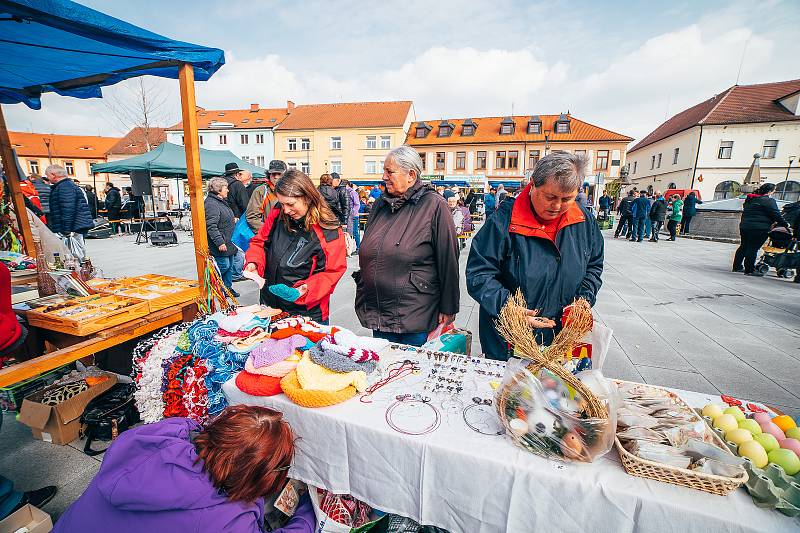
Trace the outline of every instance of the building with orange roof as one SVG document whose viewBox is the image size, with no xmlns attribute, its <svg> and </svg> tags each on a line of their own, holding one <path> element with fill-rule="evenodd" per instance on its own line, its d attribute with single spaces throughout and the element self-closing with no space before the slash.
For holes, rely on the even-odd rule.
<svg viewBox="0 0 800 533">
<path fill-rule="evenodd" d="M 90 164 L 107 161 L 107 152 L 120 141 L 120 137 L 84 136 L 20 132 L 9 132 L 11 143 L 16 152 L 23 170 L 29 175 L 43 175 L 48 165 L 55 164 L 63 166 L 71 178 L 77 179 L 83 184 L 93 184 L 95 180 L 100 181 L 104 180 L 106 176 L 93 178 L 91 173 Z"/>
<path fill-rule="evenodd" d="M 477 186 L 504 184 L 514 186 L 530 173 L 539 159 L 551 151 L 560 150 L 586 153 L 591 164 L 586 176 L 596 176 L 588 182 L 601 185 L 606 180 L 616 178 L 624 164 L 625 148 L 632 138 L 586 122 L 567 114 L 554 115 L 530 115 L 432 120 L 415 122 L 407 133 L 406 144 L 416 148 L 423 160 L 425 177 L 431 179 Z"/>
<path fill-rule="evenodd" d="M 249 109 L 220 110 L 212 110 L 199 107 L 196 110 L 198 124 L 199 142 L 202 148 L 214 150 L 229 150 L 242 159 L 258 166 L 266 168 L 274 155 L 274 130 L 287 116 L 294 106 L 294 102 L 288 101 L 286 107 L 276 108 L 263 108 L 257 103 L 251 104 Z M 184 145 L 182 121 L 166 129 L 167 141 L 174 144 Z"/>
<path fill-rule="evenodd" d="M 288 115 L 275 130 L 275 158 L 284 160 L 290 168 L 299 168 L 317 182 L 322 174 L 336 172 L 344 178 L 357 181 L 376 181 L 381 179 L 383 171 L 383 160 L 390 149 L 402 145 L 405 140 L 407 131 L 413 119 L 413 107 L 410 101 L 364 102 L 300 105 L 288 110 Z"/>
<path fill-rule="evenodd" d="M 660 125 L 630 148 L 627 155 L 630 180 L 639 188 L 650 188 L 663 191 L 667 189 L 697 189 L 704 200 L 733 198 L 740 194 L 740 188 L 756 154 L 759 154 L 761 180 L 776 183 L 775 198 L 796 201 L 800 198 L 800 85 L 799 80 L 749 85 L 735 85 L 708 99 L 678 113 Z"/>
</svg>

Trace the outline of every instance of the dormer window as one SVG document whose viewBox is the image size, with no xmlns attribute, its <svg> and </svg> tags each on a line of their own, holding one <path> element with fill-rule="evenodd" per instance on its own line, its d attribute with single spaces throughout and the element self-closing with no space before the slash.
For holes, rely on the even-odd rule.
<svg viewBox="0 0 800 533">
<path fill-rule="evenodd" d="M 562 113 L 559 117 L 555 124 L 555 133 L 560 134 L 566 134 L 570 133 L 570 118 L 566 115 Z"/>
<path fill-rule="evenodd" d="M 432 128 L 423 121 L 416 126 L 416 130 L 415 137 L 418 138 L 425 138 L 428 134 Z"/>
<path fill-rule="evenodd" d="M 537 115 L 532 117 L 528 122 L 527 129 L 528 134 L 541 134 L 542 130 L 542 125 L 541 118 Z"/>
<path fill-rule="evenodd" d="M 506 117 L 501 121 L 500 132 L 501 135 L 510 135 L 514 133 L 515 129 L 515 123 L 511 117 Z"/>
<path fill-rule="evenodd" d="M 463 122 L 462 129 L 462 136 L 474 136 L 477 125 L 470 117 Z"/>
<path fill-rule="evenodd" d="M 444 120 L 440 122 L 438 132 L 438 137 L 447 137 L 451 136 L 454 128 L 452 124 Z"/>
</svg>

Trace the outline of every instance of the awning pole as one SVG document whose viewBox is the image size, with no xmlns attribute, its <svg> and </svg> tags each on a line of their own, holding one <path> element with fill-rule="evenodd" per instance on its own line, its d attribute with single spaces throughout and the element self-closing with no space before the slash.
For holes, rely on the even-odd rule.
<svg viewBox="0 0 800 533">
<path fill-rule="evenodd" d="M 192 64 L 183 64 L 180 68 L 179 75 L 183 128 L 187 175 L 189 190 L 196 263 L 201 296 L 205 300 L 207 296 L 207 288 L 204 283 L 205 277 L 206 257 L 208 253 L 208 247 L 203 197 L 201 168 L 196 111 L 196 102 L 194 86 L 194 73 Z"/>
<path fill-rule="evenodd" d="M 2 106 L 0 106 L 0 154 L 10 190 L 19 228 L 22 234 L 24 248 L 26 253 L 31 256 L 36 255 L 32 234 L 22 191 L 20 185 L 20 181 L 8 131 L 2 111 Z"/>
</svg>

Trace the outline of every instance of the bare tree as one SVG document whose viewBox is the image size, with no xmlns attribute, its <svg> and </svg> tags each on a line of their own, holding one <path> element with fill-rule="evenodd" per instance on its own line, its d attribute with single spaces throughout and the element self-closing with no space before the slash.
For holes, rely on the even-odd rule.
<svg viewBox="0 0 800 533">
<path fill-rule="evenodd" d="M 111 122 L 125 133 L 137 127 L 142 129 L 147 151 L 151 150 L 156 139 L 153 129 L 159 127 L 164 127 L 169 124 L 171 115 L 166 95 L 156 83 L 143 77 L 139 77 L 124 85 L 121 91 L 102 99 L 110 113 Z"/>
</svg>

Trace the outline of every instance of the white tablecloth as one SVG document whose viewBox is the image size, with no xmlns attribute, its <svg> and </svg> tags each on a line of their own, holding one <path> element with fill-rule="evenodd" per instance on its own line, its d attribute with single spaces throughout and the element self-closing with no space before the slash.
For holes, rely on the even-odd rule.
<svg viewBox="0 0 800 533">
<path fill-rule="evenodd" d="M 376 508 L 412 518 L 423 524 L 434 525 L 454 533 L 582 531 L 623 533 L 715 531 L 765 533 L 800 532 L 800 523 L 774 511 L 757 508 L 743 488 L 725 497 L 626 475 L 615 449 L 593 464 L 568 464 L 544 459 L 515 447 L 503 436 L 487 436 L 474 432 L 463 423 L 461 411 L 444 417 L 441 426 L 429 435 L 411 436 L 397 433 L 387 425 L 384 412 L 392 399 L 377 400 L 372 404 L 363 404 L 356 398 L 335 406 L 315 409 L 302 408 L 281 395 L 261 398 L 244 394 L 231 379 L 222 388 L 230 404 L 262 405 L 282 412 L 298 437 L 296 457 L 289 476 L 338 493 L 348 493 Z M 691 405 L 702 405 L 712 399 L 696 393 L 680 393 Z"/>
</svg>

